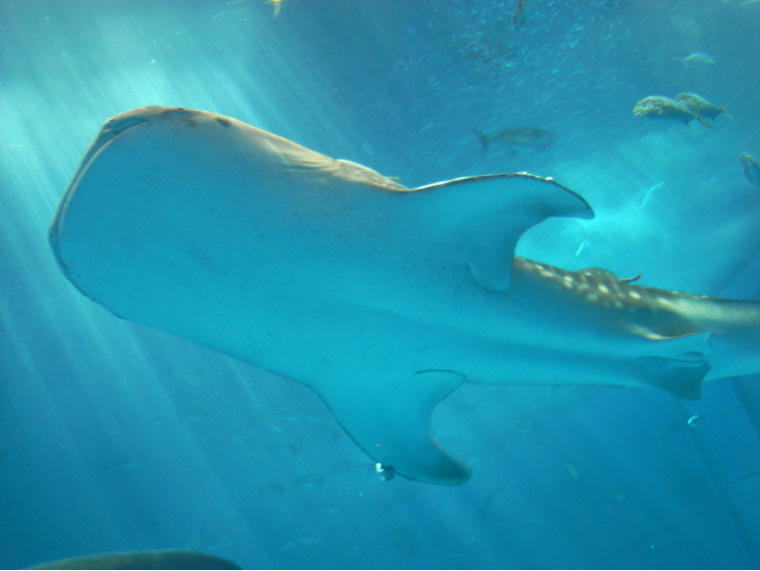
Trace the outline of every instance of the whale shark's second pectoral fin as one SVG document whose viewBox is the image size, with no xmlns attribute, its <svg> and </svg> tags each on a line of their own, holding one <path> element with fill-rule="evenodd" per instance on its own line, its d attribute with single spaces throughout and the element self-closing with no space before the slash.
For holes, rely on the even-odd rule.
<svg viewBox="0 0 760 571">
<path fill-rule="evenodd" d="M 639 358 L 637 363 L 640 368 L 640 376 L 649 386 L 665 390 L 678 397 L 695 400 L 700 398 L 702 382 L 710 369 L 709 357 L 712 352 L 708 342 L 710 333 L 701 333 L 668 338 L 652 338 L 653 354 Z"/>
<path fill-rule="evenodd" d="M 509 287 L 516 244 L 526 230 L 550 217 L 575 217 L 589 219 L 594 217 L 592 209 L 581 196 L 549 179 L 521 173 L 479 176 L 458 179 L 412 190 L 424 196 L 428 191 L 435 196 L 435 203 L 430 205 L 428 213 L 448 229 L 457 228 L 462 235 L 459 241 L 464 247 L 463 255 L 473 277 L 484 288 L 494 291 L 504 291 Z"/>
<path fill-rule="evenodd" d="M 430 416 L 434 407 L 452 391 L 463 383 L 464 377 L 458 373 L 447 371 L 424 371 L 403 379 L 378 378 L 376 382 L 322 386 L 317 390 L 348 434 L 374 459 L 391 473 L 396 472 L 410 479 L 439 484 L 461 484 L 471 476 L 471 467 L 452 456 L 437 443 L 431 431 Z"/>
</svg>

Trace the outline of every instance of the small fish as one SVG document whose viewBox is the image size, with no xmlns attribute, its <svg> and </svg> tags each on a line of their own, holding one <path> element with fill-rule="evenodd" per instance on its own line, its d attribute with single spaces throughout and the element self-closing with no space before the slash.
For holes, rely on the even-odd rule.
<svg viewBox="0 0 760 571">
<path fill-rule="evenodd" d="M 304 489 L 308 489 L 323 485 L 326 481 L 326 478 L 320 475 L 301 475 L 294 480 L 290 485 L 291 488 Z"/>
<path fill-rule="evenodd" d="M 104 472 L 129 471 L 137 470 L 142 468 L 142 464 L 140 459 L 136 457 L 127 457 L 108 462 L 103 461 L 102 464 Z"/>
<path fill-rule="evenodd" d="M 375 472 L 379 475 L 381 480 L 385 482 L 392 480 L 395 476 L 396 472 L 394 468 L 390 466 L 386 466 L 378 462 L 375 465 Z"/>
<path fill-rule="evenodd" d="M 299 439 L 295 441 L 279 441 L 272 443 L 265 443 L 266 448 L 269 453 L 290 454 L 296 454 L 301 451 L 302 445 Z"/>
<path fill-rule="evenodd" d="M 273 483 L 263 486 L 259 486 L 259 490 L 260 494 L 273 494 L 278 496 L 282 496 L 285 492 L 286 489 L 284 485 L 279 483 Z"/>
<path fill-rule="evenodd" d="M 338 515 L 342 513 L 342 509 L 338 505 L 332 504 L 320 504 L 318 505 L 312 505 L 314 506 L 306 505 L 305 508 L 305 514 L 331 515 Z"/>
<path fill-rule="evenodd" d="M 310 547 L 319 543 L 324 539 L 325 535 L 318 535 L 311 537 L 306 537 L 300 538 L 296 540 L 299 544 Z"/>
<path fill-rule="evenodd" d="M 473 128 L 472 131 L 480 140 L 484 156 L 486 154 L 492 141 L 497 141 L 508 147 L 514 155 L 519 149 L 526 150 L 536 150 L 543 149 L 553 144 L 554 134 L 547 130 L 535 127 L 525 127 L 509 128 L 490 135 Z"/>
<path fill-rule="evenodd" d="M 516 28 L 520 28 L 525 20 L 525 8 L 526 0 L 518 0 L 513 16 L 514 24 Z"/>
<path fill-rule="evenodd" d="M 612 494 L 616 501 L 621 502 L 625 500 L 625 495 L 623 491 L 623 490 L 616 486 L 612 486 Z"/>
<path fill-rule="evenodd" d="M 206 421 L 211 415 L 211 411 L 207 409 L 199 409 L 197 410 L 193 410 L 186 413 L 177 413 L 180 421 L 190 423 L 194 423 Z"/>
<path fill-rule="evenodd" d="M 273 14 L 273 19 L 277 17 L 278 16 L 280 11 L 281 5 L 285 0 L 266 0 L 263 4 L 272 4 L 274 9 Z"/>
<path fill-rule="evenodd" d="M 686 430 L 693 430 L 698 429 L 704 425 L 705 421 L 705 415 L 701 414 L 694 414 L 687 417 L 683 416 L 677 419 L 670 424 L 666 432 L 659 437 L 663 439 L 667 439 Z M 743 410 L 740 406 L 717 413 L 713 413 L 707 416 L 711 422 L 718 419 L 734 415 Z"/>
<path fill-rule="evenodd" d="M 634 116 L 648 117 L 654 119 L 673 120 L 682 122 L 688 126 L 688 123 L 695 118 L 709 128 L 713 128 L 701 118 L 693 113 L 687 108 L 676 101 L 666 97 L 660 96 L 648 96 L 636 102 L 633 111 Z"/>
<path fill-rule="evenodd" d="M 741 481 L 747 480 L 754 477 L 758 475 L 760 475 L 760 470 L 758 470 L 731 481 L 731 483 L 737 483 Z"/>
<path fill-rule="evenodd" d="M 580 479 L 580 473 L 578 469 L 573 465 L 569 463 L 565 464 L 565 469 L 569 476 L 574 479 Z"/>
<path fill-rule="evenodd" d="M 694 64 L 715 64 L 715 61 L 713 57 L 707 54 L 700 52 L 696 52 L 689 55 L 684 58 L 680 58 L 676 57 L 675 59 L 683 64 L 684 68 L 688 68 L 689 65 Z"/>
<path fill-rule="evenodd" d="M 709 102 L 700 96 L 692 93 L 680 93 L 675 97 L 675 101 L 685 107 L 698 117 L 706 117 L 713 120 L 721 113 L 725 113 L 729 118 L 734 119 L 723 105 L 717 106 Z"/>
<path fill-rule="evenodd" d="M 642 199 L 640 205 L 642 208 L 646 206 L 653 194 L 664 186 L 664 181 L 659 181 L 644 191 L 640 192 L 638 196 Z"/>
<path fill-rule="evenodd" d="M 205 382 L 201 375 L 197 373 L 191 369 L 185 368 L 180 371 L 176 376 L 183 381 L 195 386 L 202 386 Z"/>
<path fill-rule="evenodd" d="M 760 166 L 756 160 L 750 155 L 746 153 L 742 153 L 741 160 L 742 165 L 745 175 L 750 182 L 760 188 Z"/>
</svg>

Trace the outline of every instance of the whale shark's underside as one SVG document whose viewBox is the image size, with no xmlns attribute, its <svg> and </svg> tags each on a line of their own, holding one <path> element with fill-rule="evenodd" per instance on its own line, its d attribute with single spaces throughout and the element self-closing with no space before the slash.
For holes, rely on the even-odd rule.
<svg viewBox="0 0 760 571">
<path fill-rule="evenodd" d="M 698 398 L 703 380 L 760 372 L 760 302 L 711 298 L 644 287 L 603 270 L 567 271 L 513 255 L 517 241 L 526 230 L 549 217 L 594 217 L 585 199 L 551 180 L 525 174 L 476 176 L 410 189 L 361 165 L 324 156 L 260 129 L 214 113 L 177 108 L 145 107 L 116 116 L 104 125 L 65 192 L 50 229 L 50 242 L 63 272 L 81 292 L 120 317 L 166 331 L 306 384 L 319 394 L 351 437 L 386 470 L 428 482 L 455 484 L 467 480 L 472 468 L 443 450 L 430 432 L 430 415 L 435 405 L 463 383 L 586 385 L 661 388 L 681 397 Z"/>
</svg>

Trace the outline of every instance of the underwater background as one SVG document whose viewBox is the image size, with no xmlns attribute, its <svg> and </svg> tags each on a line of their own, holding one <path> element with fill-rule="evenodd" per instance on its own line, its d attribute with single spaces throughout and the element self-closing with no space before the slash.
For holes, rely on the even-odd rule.
<svg viewBox="0 0 760 571">
<path fill-rule="evenodd" d="M 341 429 L 318 396 L 304 386 L 163 333 L 118 319 L 77 292 L 58 269 L 47 242 L 47 229 L 58 200 L 103 121 L 118 113 L 147 104 L 197 108 L 230 115 L 324 153 L 364 164 L 411 187 L 465 175 L 525 171 L 554 178 L 586 198 L 598 215 L 593 221 L 549 220 L 524 235 L 518 254 L 574 270 L 598 265 L 626 278 L 642 273 L 641 284 L 713 295 L 760 299 L 760 190 L 745 177 L 739 157 L 744 152 L 760 157 L 760 1 L 703 0 L 515 1 L 288 0 L 283 2 L 194 0 L 3 0 L 0 4 L 0 568 L 24 567 L 54 559 L 111 551 L 180 547 L 220 555 L 248 568 L 502 568 L 748 568 L 760 566 L 760 378 L 750 377 L 707 383 L 700 401 L 679 400 L 662 391 L 589 388 L 463 386 L 437 407 L 432 421 L 440 442 L 461 457 L 477 459 L 475 474 L 465 485 L 450 487 L 377 477 L 374 464 Z M 632 114 L 635 101 L 652 94 L 672 97 L 681 92 L 694 92 L 731 112 L 704 122 L 655 121 Z M 553 144 L 532 150 L 499 133 L 525 125 L 553 132 Z M 493 137 L 485 150 L 474 129 Z"/>
</svg>

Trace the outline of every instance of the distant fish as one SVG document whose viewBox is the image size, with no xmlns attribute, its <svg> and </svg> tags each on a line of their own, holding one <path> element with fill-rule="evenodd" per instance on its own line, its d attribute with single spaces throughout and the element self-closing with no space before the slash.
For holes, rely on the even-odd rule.
<svg viewBox="0 0 760 571">
<path fill-rule="evenodd" d="M 684 58 L 680 58 L 676 57 L 675 59 L 683 64 L 684 68 L 688 68 L 691 64 L 715 64 L 715 61 L 713 57 L 707 54 L 700 52 L 696 52 L 689 55 Z"/>
<path fill-rule="evenodd" d="M 708 422 L 715 422 L 720 419 L 732 416 L 744 410 L 741 406 L 729 409 L 719 413 L 714 413 L 709 415 L 697 414 L 692 414 L 688 416 L 683 416 L 673 421 L 665 432 L 659 438 L 666 440 L 678 434 L 682 434 L 686 430 L 697 430 L 702 429 L 705 425 L 709 426 Z"/>
<path fill-rule="evenodd" d="M 494 522 L 501 521 L 498 506 L 494 509 L 494 505 L 497 501 L 507 497 L 508 486 L 501 486 L 491 491 L 490 491 L 483 501 L 480 507 L 475 506 L 476 514 L 476 520 L 484 522 Z"/>
<path fill-rule="evenodd" d="M 198 409 L 183 413 L 178 412 L 177 415 L 181 422 L 194 423 L 207 421 L 211 415 L 211 411 L 207 409 Z"/>
<path fill-rule="evenodd" d="M 747 480 L 754 477 L 758 475 L 760 475 L 760 470 L 758 470 L 738 478 L 730 482 L 732 483 L 736 483 L 742 481 Z"/>
<path fill-rule="evenodd" d="M 684 106 L 676 101 L 666 97 L 660 96 L 648 96 L 636 102 L 633 111 L 634 116 L 648 117 L 653 119 L 672 120 L 682 122 L 687 125 L 691 120 L 696 119 L 709 128 L 713 128 L 711 126 Z"/>
<path fill-rule="evenodd" d="M 326 481 L 326 477 L 319 475 L 301 475 L 296 478 L 290 485 L 291 488 L 302 489 L 310 489 L 319 486 L 323 485 Z"/>
<path fill-rule="evenodd" d="M 263 3 L 266 4 L 272 4 L 273 6 L 273 19 L 276 18 L 279 14 L 281 6 L 284 0 L 267 0 Z"/>
<path fill-rule="evenodd" d="M 300 544 L 305 546 L 310 547 L 319 543 L 327 536 L 323 532 L 322 534 L 318 534 L 314 536 L 309 536 L 297 539 L 296 541 Z"/>
<path fill-rule="evenodd" d="M 576 479 L 580 479 L 580 473 L 578 469 L 573 465 L 569 463 L 568 463 L 566 464 L 565 465 L 565 469 L 567 473 L 571 478 Z"/>
<path fill-rule="evenodd" d="M 395 469 L 391 466 L 386 466 L 379 462 L 375 464 L 375 471 L 380 477 L 382 481 L 390 481 L 395 477 L 396 473 Z"/>
<path fill-rule="evenodd" d="M 536 150 L 543 149 L 553 144 L 554 134 L 547 130 L 535 127 L 527 127 L 508 128 L 490 135 L 473 128 L 472 131 L 479 139 L 481 143 L 483 154 L 487 153 L 491 142 L 496 141 L 504 145 L 514 153 L 520 150 Z"/>
<path fill-rule="evenodd" d="M 691 93 L 680 93 L 675 97 L 675 101 L 685 107 L 698 117 L 706 117 L 713 120 L 721 113 L 725 113 L 729 118 L 734 119 L 723 105 L 717 106 L 709 102 L 697 94 Z"/>
<path fill-rule="evenodd" d="M 342 513 L 341 507 L 336 504 L 324 504 L 310 505 L 306 504 L 305 507 L 305 514 L 332 515 L 338 515 Z"/>
<path fill-rule="evenodd" d="M 514 24 L 516 28 L 520 28 L 525 20 L 525 8 L 526 0 L 518 0 L 513 16 Z"/>
<path fill-rule="evenodd" d="M 286 489 L 285 485 L 278 483 L 274 483 L 263 486 L 259 486 L 259 490 L 260 494 L 273 494 L 279 496 L 284 495 Z"/>
<path fill-rule="evenodd" d="M 104 472 L 129 471 L 140 469 L 143 467 L 139 457 L 121 457 L 123 458 L 118 458 L 112 461 L 101 461 Z"/>
<path fill-rule="evenodd" d="M 470 399 L 462 403 L 456 403 L 457 408 L 464 409 L 469 409 L 482 408 L 490 406 L 496 403 L 498 401 L 492 396 L 482 396 Z"/>
<path fill-rule="evenodd" d="M 750 182 L 756 186 L 760 187 L 760 166 L 756 160 L 750 155 L 746 153 L 742 153 L 741 160 L 742 165 L 745 175 Z"/>
<path fill-rule="evenodd" d="M 664 181 L 659 181 L 647 189 L 639 192 L 636 198 L 640 198 L 640 207 L 645 207 L 653 195 L 658 191 L 664 186 Z"/>
<path fill-rule="evenodd" d="M 124 570 L 137 569 L 151 570 L 194 569 L 241 569 L 238 565 L 228 560 L 209 554 L 175 550 L 156 550 L 116 553 L 110 553 L 53 561 L 36 566 L 29 569 L 120 569 Z"/>
<path fill-rule="evenodd" d="M 618 487 L 614 486 L 612 488 L 612 494 L 616 501 L 621 502 L 625 500 L 625 495 L 622 489 Z"/>
</svg>

